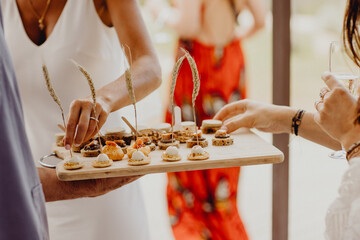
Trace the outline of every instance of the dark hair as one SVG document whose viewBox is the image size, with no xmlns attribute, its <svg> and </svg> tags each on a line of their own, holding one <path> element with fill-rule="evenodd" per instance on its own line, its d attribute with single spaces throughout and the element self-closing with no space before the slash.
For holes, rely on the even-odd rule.
<svg viewBox="0 0 360 240">
<path fill-rule="evenodd" d="M 348 1 L 344 18 L 343 27 L 343 41 L 346 52 L 356 65 L 360 67 L 360 34 L 359 30 L 357 26 L 359 19 L 359 15 L 360 11 L 359 7 L 360 3 L 360 0 L 348 0 Z"/>
</svg>

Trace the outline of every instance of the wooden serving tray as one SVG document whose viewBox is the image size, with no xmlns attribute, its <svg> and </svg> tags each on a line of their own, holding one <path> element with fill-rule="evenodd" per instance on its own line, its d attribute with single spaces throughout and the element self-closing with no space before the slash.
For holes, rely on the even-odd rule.
<svg viewBox="0 0 360 240">
<path fill-rule="evenodd" d="M 215 135 L 203 135 L 209 142 L 209 146 L 203 149 L 211 154 L 209 159 L 201 161 L 191 161 L 186 159 L 191 149 L 187 148 L 185 144 L 180 144 L 180 153 L 182 160 L 175 162 L 167 162 L 162 160 L 161 156 L 164 151 L 158 150 L 150 153 L 151 159 L 151 164 L 140 166 L 130 166 L 127 162 L 128 158 L 126 154 L 122 161 L 114 161 L 111 167 L 103 168 L 96 168 L 92 167 L 91 162 L 94 158 L 82 158 L 85 162 L 84 168 L 76 170 L 66 170 L 63 166 L 63 162 L 58 163 L 56 170 L 59 180 L 66 181 L 116 177 L 125 176 L 142 175 L 152 173 L 172 172 L 198 170 L 207 169 L 251 165 L 281 163 L 284 158 L 282 152 L 249 130 L 243 130 L 231 135 L 234 139 L 234 144 L 230 146 L 213 146 L 211 140 Z M 53 146 L 53 150 L 57 156 L 63 159 L 70 153 L 62 147 Z M 80 156 L 80 153 L 73 153 Z"/>
</svg>

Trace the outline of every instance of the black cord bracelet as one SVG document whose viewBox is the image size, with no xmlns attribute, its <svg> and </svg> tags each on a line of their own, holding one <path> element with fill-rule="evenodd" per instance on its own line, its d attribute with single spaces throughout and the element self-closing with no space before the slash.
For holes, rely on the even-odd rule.
<svg viewBox="0 0 360 240">
<path fill-rule="evenodd" d="M 297 136 L 298 136 L 298 131 L 300 124 L 301 126 L 302 117 L 304 116 L 305 110 L 299 109 L 292 119 L 291 132 Z"/>
</svg>

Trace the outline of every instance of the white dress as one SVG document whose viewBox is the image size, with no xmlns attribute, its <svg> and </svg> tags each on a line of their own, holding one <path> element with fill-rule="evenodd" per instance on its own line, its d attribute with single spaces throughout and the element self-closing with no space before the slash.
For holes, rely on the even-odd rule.
<svg viewBox="0 0 360 240">
<path fill-rule="evenodd" d="M 329 208 L 326 217 L 326 229 L 325 236 L 327 240 L 360 240 L 360 157 L 350 159 L 349 164 L 349 169 L 344 173 L 341 184 L 339 190 L 339 195 Z"/>
<path fill-rule="evenodd" d="M 96 89 L 118 78 L 124 72 L 123 57 L 115 30 L 104 25 L 98 16 L 94 5 L 93 0 L 68 0 L 51 34 L 46 41 L 40 46 L 35 45 L 28 37 L 24 29 L 15 0 L 1 0 L 3 15 L 5 36 L 8 44 L 15 68 L 23 105 L 27 132 L 35 161 L 44 155 L 49 154 L 54 138 L 54 134 L 59 131 L 57 124 L 62 123 L 61 116 L 58 106 L 53 102 L 46 88 L 41 67 L 43 58 L 47 65 L 54 88 L 62 102 L 66 114 L 70 104 L 74 99 L 90 96 L 90 91 L 86 81 L 69 59 L 73 59 L 85 67 L 92 75 Z M 145 209 L 138 182 L 134 182 L 103 196 L 95 198 L 86 198 L 48 203 L 47 208 L 50 236 L 52 240 L 64 239 L 89 240 L 112 239 L 140 240 L 149 238 Z M 121 125 L 120 112 L 111 114 L 105 127 Z"/>
</svg>

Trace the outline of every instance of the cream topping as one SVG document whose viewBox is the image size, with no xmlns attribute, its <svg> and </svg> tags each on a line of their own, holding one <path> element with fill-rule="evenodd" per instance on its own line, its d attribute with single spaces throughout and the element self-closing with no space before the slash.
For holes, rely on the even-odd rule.
<svg viewBox="0 0 360 240">
<path fill-rule="evenodd" d="M 70 163 L 80 163 L 80 158 L 77 156 L 73 155 L 72 157 L 68 156 L 70 157 L 67 157 L 66 161 Z"/>
<path fill-rule="evenodd" d="M 179 155 L 179 152 L 177 147 L 173 146 L 169 146 L 166 150 L 165 154 L 166 152 L 166 154 L 171 156 L 175 156 Z"/>
<path fill-rule="evenodd" d="M 102 162 L 108 162 L 110 160 L 108 156 L 106 154 L 102 153 L 98 155 L 97 160 L 97 161 Z"/>
<path fill-rule="evenodd" d="M 139 151 L 135 151 L 132 155 L 131 159 L 136 160 L 144 160 L 145 158 L 145 156 L 143 152 Z"/>
<path fill-rule="evenodd" d="M 196 145 L 194 146 L 193 147 L 191 150 L 191 153 L 194 154 L 199 154 L 203 155 L 204 153 L 204 151 L 202 147 L 198 145 Z"/>
</svg>

